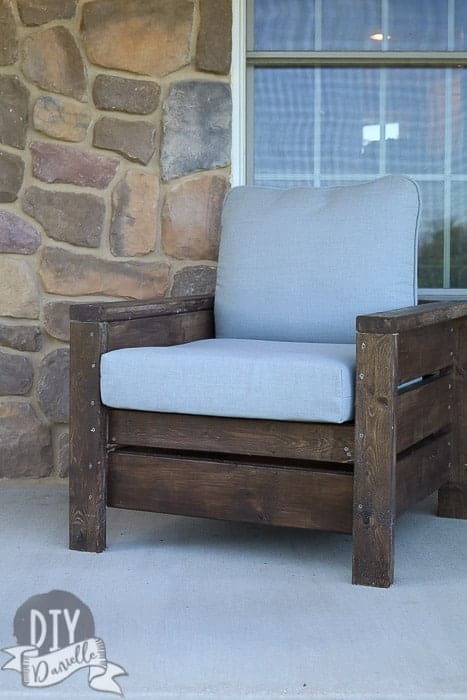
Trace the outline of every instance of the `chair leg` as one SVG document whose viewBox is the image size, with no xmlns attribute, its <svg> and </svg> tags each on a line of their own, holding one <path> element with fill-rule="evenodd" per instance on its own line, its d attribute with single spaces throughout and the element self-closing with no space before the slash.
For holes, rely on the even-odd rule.
<svg viewBox="0 0 467 700">
<path fill-rule="evenodd" d="M 387 588 L 392 584 L 394 575 L 395 469 L 396 465 L 395 412 L 397 341 L 394 335 L 375 335 L 358 333 L 357 345 L 356 426 L 354 478 L 353 551 L 353 563 L 352 582 L 356 584 Z"/>
<path fill-rule="evenodd" d="M 438 490 L 438 516 L 443 517 L 463 519 L 467 519 L 467 483 L 460 483 L 450 482 Z"/>
<path fill-rule="evenodd" d="M 106 520 L 108 443 L 107 411 L 100 401 L 100 355 L 105 347 L 105 325 L 97 323 L 71 322 L 70 385 L 70 467 L 69 486 L 70 490 L 69 523 L 69 548 L 83 551 L 102 552 L 106 545 Z"/>
<path fill-rule="evenodd" d="M 451 403 L 452 419 L 450 481 L 438 490 L 438 516 L 445 517 L 467 519 L 467 346 L 467 326 L 465 322 L 457 325 L 457 340 L 455 369 L 452 383 L 453 399 Z"/>
<path fill-rule="evenodd" d="M 71 455 L 69 484 L 70 496 L 69 527 L 69 549 L 92 552 L 102 552 L 106 546 L 106 481 L 107 461 L 106 456 L 91 450 L 87 444 L 79 453 L 79 461 L 77 457 L 77 450 L 70 444 L 70 451 Z"/>
</svg>

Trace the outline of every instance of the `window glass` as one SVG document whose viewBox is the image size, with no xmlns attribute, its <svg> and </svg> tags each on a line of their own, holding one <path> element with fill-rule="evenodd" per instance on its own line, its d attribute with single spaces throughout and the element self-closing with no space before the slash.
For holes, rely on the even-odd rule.
<svg viewBox="0 0 467 700">
<path fill-rule="evenodd" d="M 314 68 L 257 68 L 254 72 L 254 183 L 258 185 L 281 186 L 307 184 L 312 183 L 314 150 L 314 132 L 313 115 L 314 93 Z"/>
<path fill-rule="evenodd" d="M 388 139 L 386 143 L 386 161 L 385 170 L 390 173 L 435 174 L 442 174 L 445 166 L 445 112 L 446 90 L 446 73 L 445 69 L 431 68 L 414 69 L 410 68 L 390 68 L 385 70 L 385 121 L 398 124 L 398 132 L 395 138 Z"/>
<path fill-rule="evenodd" d="M 387 32 L 388 38 L 387 46 L 388 50 L 419 51 L 442 51 L 448 49 L 448 0 L 391 0 L 388 4 L 388 28 Z"/>
<path fill-rule="evenodd" d="M 454 182 L 452 186 L 450 231 L 451 235 L 450 240 L 450 257 L 451 261 L 450 270 L 450 286 L 454 288 L 467 288 L 467 182 Z"/>
<path fill-rule="evenodd" d="M 321 50 L 338 51 L 350 50 L 365 51 L 378 51 L 382 49 L 382 39 L 381 4 L 380 0 L 361 0 L 357 2 L 353 0 L 328 0 L 322 4 L 322 23 Z"/>
<path fill-rule="evenodd" d="M 321 69 L 321 104 L 319 112 L 321 139 L 320 173 L 336 176 L 354 174 L 368 174 L 370 178 L 379 172 L 380 84 L 380 73 L 379 69 L 339 68 Z"/>
<path fill-rule="evenodd" d="M 451 87 L 451 93 L 452 97 L 449 105 L 451 120 L 450 118 L 451 128 L 450 132 L 451 148 L 451 168 L 453 173 L 457 175 L 467 174 L 467 72 L 461 68 L 456 70 L 451 70 L 449 78 Z"/>
<path fill-rule="evenodd" d="M 423 206 L 421 210 L 422 214 L 419 226 L 419 248 L 418 283 L 420 288 L 438 288 L 443 287 L 444 214 L 443 198 L 444 194 L 444 187 L 442 182 L 434 182 L 424 181 L 418 183 L 420 189 Z"/>
<path fill-rule="evenodd" d="M 315 50 L 315 0 L 254 0 L 254 48 L 259 51 L 272 50 L 290 51 Z"/>
<path fill-rule="evenodd" d="M 467 50 L 467 4 L 466 0 L 456 0 L 455 7 L 455 33 L 454 46 L 455 50 L 462 51 Z"/>
</svg>

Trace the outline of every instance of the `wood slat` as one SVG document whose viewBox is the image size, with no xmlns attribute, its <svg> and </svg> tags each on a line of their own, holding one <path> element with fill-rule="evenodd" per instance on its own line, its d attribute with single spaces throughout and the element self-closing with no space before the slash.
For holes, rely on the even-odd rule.
<svg viewBox="0 0 467 700">
<path fill-rule="evenodd" d="M 398 341 L 398 381 L 402 383 L 418 377 L 430 374 L 447 367 L 452 366 L 455 347 L 455 338 L 454 325 L 451 321 L 434 326 L 414 329 L 400 334 Z"/>
<path fill-rule="evenodd" d="M 384 333 L 400 333 L 419 328 L 432 326 L 435 324 L 467 316 L 467 301 L 447 301 L 445 302 L 434 302 L 426 303 L 416 306 L 361 316 L 357 317 L 357 330 L 361 332 Z"/>
<path fill-rule="evenodd" d="M 447 431 L 451 423 L 454 407 L 453 382 L 452 375 L 450 374 L 437 379 L 431 380 L 403 393 L 396 398 L 397 449 L 398 453 L 408 448 L 427 437 L 443 430 Z"/>
<path fill-rule="evenodd" d="M 350 533 L 352 529 L 352 474 L 292 468 L 279 468 L 254 464 L 170 456 L 118 450 L 110 453 L 108 484 L 108 506 L 130 508 L 166 513 L 312 529 L 319 529 Z"/>
<path fill-rule="evenodd" d="M 396 499 L 398 515 L 406 510 L 420 500 L 426 497 L 441 487 L 449 479 L 450 440 L 449 435 L 444 435 L 424 443 L 419 447 L 408 452 L 398 460 L 396 470 Z"/>
<path fill-rule="evenodd" d="M 214 324 L 212 310 L 196 312 L 139 318 L 131 320 L 116 321 L 109 323 L 108 342 L 108 349 L 110 350 L 127 347 L 164 346 L 179 344 L 212 337 L 214 333 Z"/>
<path fill-rule="evenodd" d="M 323 461 L 347 464 L 353 462 L 354 428 L 352 424 L 340 425 L 213 417 L 181 414 L 159 413 L 113 409 L 109 412 L 111 441 L 123 445 L 194 451 L 225 453 Z"/>
<path fill-rule="evenodd" d="M 379 335 L 368 333 L 357 333 L 356 418 L 355 423 L 356 434 L 354 480 L 353 583 L 387 588 L 393 582 L 394 554 L 395 484 L 396 444 L 395 399 L 397 384 L 397 335 Z"/>
</svg>

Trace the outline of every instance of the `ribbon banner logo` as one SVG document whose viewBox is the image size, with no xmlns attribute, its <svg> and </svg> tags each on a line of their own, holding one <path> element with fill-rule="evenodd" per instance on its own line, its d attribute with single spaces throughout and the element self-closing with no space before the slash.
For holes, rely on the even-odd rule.
<svg viewBox="0 0 467 700">
<path fill-rule="evenodd" d="M 128 675 L 122 667 L 108 661 L 104 641 L 96 636 L 93 616 L 88 606 L 74 595 L 65 591 L 55 590 L 47 593 L 34 596 L 30 598 L 18 608 L 14 620 L 14 632 L 18 645 L 0 650 L 12 657 L 2 666 L 2 670 L 13 670 L 20 673 L 23 685 L 30 688 L 45 688 L 61 683 L 74 673 L 82 669 L 88 668 L 88 684 L 92 689 L 122 695 L 122 691 L 115 678 L 122 675 Z"/>
</svg>

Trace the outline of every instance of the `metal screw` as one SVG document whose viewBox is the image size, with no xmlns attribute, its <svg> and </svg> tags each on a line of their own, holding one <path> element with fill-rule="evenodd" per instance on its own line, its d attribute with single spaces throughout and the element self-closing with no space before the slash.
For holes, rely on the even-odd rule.
<svg viewBox="0 0 467 700">
<path fill-rule="evenodd" d="M 88 467 L 90 468 L 88 469 L 92 469 L 93 467 L 92 463 L 89 463 Z"/>
<path fill-rule="evenodd" d="M 450 329 L 451 334 L 453 331 L 454 333 L 454 329 L 452 326 Z"/>
<path fill-rule="evenodd" d="M 363 351 L 366 347 L 366 343 L 364 342 L 362 342 L 361 347 Z"/>
<path fill-rule="evenodd" d="M 455 356 L 454 355 L 453 351 L 451 351 L 450 354 L 451 357 Z"/>
<path fill-rule="evenodd" d="M 95 362 L 94 364 L 93 362 L 91 365 L 91 368 L 95 368 L 96 366 Z"/>
<path fill-rule="evenodd" d="M 363 433 L 359 433 L 359 438 L 362 439 L 364 438 L 364 434 Z"/>
<path fill-rule="evenodd" d="M 94 336 L 94 332 L 90 332 L 90 337 L 93 337 Z"/>
<path fill-rule="evenodd" d="M 365 376 L 363 372 L 359 374 L 360 381 L 361 380 L 363 380 Z"/>
<path fill-rule="evenodd" d="M 91 400 L 90 405 L 93 406 L 95 405 L 95 401 L 93 400 Z"/>
<path fill-rule="evenodd" d="M 94 433 L 96 430 L 96 428 L 95 427 L 91 427 L 90 431 Z"/>
<path fill-rule="evenodd" d="M 363 504 L 358 504 L 358 509 L 361 510 L 363 509 Z"/>
</svg>

